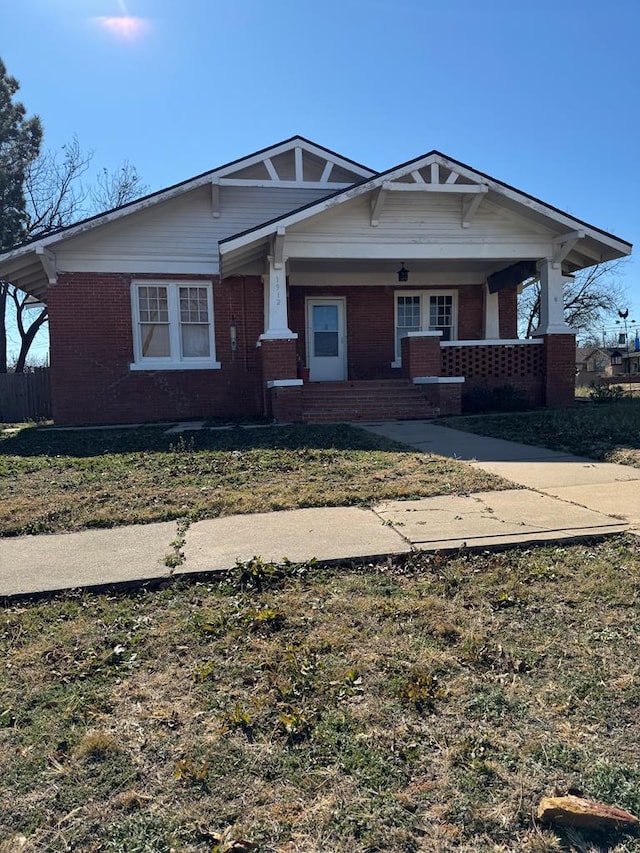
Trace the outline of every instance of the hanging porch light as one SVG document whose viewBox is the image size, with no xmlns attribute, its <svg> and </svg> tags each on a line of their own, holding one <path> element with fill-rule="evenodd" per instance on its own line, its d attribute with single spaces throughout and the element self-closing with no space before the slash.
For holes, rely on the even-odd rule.
<svg viewBox="0 0 640 853">
<path fill-rule="evenodd" d="M 405 268 L 403 261 L 400 269 L 397 274 L 398 276 L 398 281 L 401 283 L 408 281 L 409 270 Z"/>
</svg>

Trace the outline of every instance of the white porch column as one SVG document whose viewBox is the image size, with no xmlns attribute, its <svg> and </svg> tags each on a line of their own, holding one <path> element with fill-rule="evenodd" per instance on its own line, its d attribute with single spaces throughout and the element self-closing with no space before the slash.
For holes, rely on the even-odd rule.
<svg viewBox="0 0 640 853">
<path fill-rule="evenodd" d="M 265 332 L 260 336 L 260 340 L 279 339 L 295 339 L 299 336 L 288 328 L 288 318 L 286 284 L 286 257 L 279 263 L 275 261 L 274 256 L 268 256 L 269 272 L 264 278 L 266 291 L 265 308 Z"/>
<path fill-rule="evenodd" d="M 572 334 L 574 330 L 564 321 L 563 302 L 563 284 L 571 278 L 563 275 L 560 267 L 555 267 L 549 257 L 540 262 L 540 282 L 541 286 L 540 301 L 540 322 L 533 335 L 538 336 L 553 334 Z"/>
<path fill-rule="evenodd" d="M 485 285 L 485 311 L 484 338 L 487 340 L 497 340 L 500 338 L 499 293 L 491 293 L 487 285 Z"/>
</svg>

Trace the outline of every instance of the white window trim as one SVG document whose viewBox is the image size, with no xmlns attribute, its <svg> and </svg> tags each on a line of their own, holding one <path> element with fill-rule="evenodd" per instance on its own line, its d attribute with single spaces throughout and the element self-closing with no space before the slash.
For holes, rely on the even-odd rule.
<svg viewBox="0 0 640 853">
<path fill-rule="evenodd" d="M 134 359 L 130 364 L 131 371 L 153 370 L 168 370 L 221 369 L 221 363 L 216 360 L 215 337 L 215 322 L 213 300 L 213 286 L 211 281 L 201 280 L 138 279 L 132 280 L 130 289 L 134 352 Z M 142 344 L 140 334 L 140 325 L 138 288 L 146 286 L 162 286 L 167 288 L 169 312 L 169 334 L 171 357 L 151 358 L 142 356 Z M 208 301 L 210 357 L 206 359 L 181 357 L 179 289 L 181 287 L 205 287 Z"/>
<path fill-rule="evenodd" d="M 429 330 L 428 322 L 429 318 L 429 297 L 446 295 L 452 297 L 452 307 L 453 321 L 451 333 L 451 341 L 457 341 L 458 313 L 458 291 L 454 289 L 435 289 L 405 290 L 395 289 L 394 294 L 394 347 L 395 349 L 397 339 L 398 319 L 398 297 L 403 296 L 421 296 L 421 324 L 423 333 Z M 396 353 L 396 357 L 391 364 L 391 368 L 401 368 L 402 364 L 400 353 Z M 441 341 L 441 345 L 447 342 Z"/>
</svg>

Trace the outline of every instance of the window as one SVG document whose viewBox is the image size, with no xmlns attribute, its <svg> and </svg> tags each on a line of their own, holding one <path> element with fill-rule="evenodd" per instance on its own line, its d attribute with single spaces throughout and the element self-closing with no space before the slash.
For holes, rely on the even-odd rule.
<svg viewBox="0 0 640 853">
<path fill-rule="evenodd" d="M 393 365 L 399 367 L 401 363 L 401 341 L 409 332 L 418 331 L 442 331 L 441 340 L 453 340 L 456 336 L 456 321 L 457 305 L 455 292 L 437 292 L 421 291 L 419 292 L 396 292 L 396 302 L 395 311 L 396 315 L 395 358 Z"/>
<path fill-rule="evenodd" d="M 131 369 L 162 369 L 219 368 L 220 364 L 215 359 L 215 344 L 213 322 L 213 301 L 211 283 L 182 282 L 176 283 L 151 281 L 132 283 L 132 310 L 134 329 L 134 362 Z"/>
</svg>

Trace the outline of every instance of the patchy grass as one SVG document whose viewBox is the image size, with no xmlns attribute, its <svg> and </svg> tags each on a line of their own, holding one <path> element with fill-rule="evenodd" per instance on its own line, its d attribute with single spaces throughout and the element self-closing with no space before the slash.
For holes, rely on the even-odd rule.
<svg viewBox="0 0 640 853">
<path fill-rule="evenodd" d="M 415 452 L 399 444 L 346 425 L 315 426 L 296 425 L 279 428 L 212 430 L 167 436 L 163 427 L 114 430 L 58 431 L 36 428 L 0 435 L 0 535 L 55 532 L 184 518 L 193 520 L 224 515 L 316 506 L 365 504 L 385 499 L 405 498 L 513 487 L 500 479 L 444 458 Z"/>
<path fill-rule="evenodd" d="M 7 607 L 0 614 L 0 763 L 0 846 L 17 835 L 25 838 L 24 852 L 74 850 L 123 853 L 208 853 L 237 850 L 355 853 L 432 851 L 465 853 L 607 849 L 621 853 L 640 852 L 639 837 L 591 838 L 537 826 L 532 816 L 539 798 L 554 788 L 578 787 L 587 795 L 640 813 L 640 550 L 636 539 L 615 538 L 599 544 L 446 557 L 417 555 L 382 566 L 356 566 L 348 571 L 290 564 L 278 567 L 255 560 L 213 583 L 176 582 L 160 590 L 116 595 L 70 595 Z"/>
<path fill-rule="evenodd" d="M 532 412 L 484 416 L 448 418 L 444 424 L 462 430 L 549 448 L 597 459 L 640 467 L 640 398 L 628 398 L 609 403 L 589 403 L 581 402 L 573 409 L 548 409 Z"/>
</svg>

